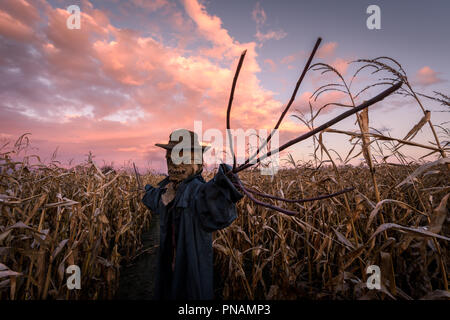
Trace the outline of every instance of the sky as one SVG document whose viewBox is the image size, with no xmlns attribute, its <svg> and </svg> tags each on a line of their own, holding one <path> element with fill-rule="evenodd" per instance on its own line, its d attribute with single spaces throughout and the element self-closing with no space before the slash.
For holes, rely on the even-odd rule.
<svg viewBox="0 0 450 320">
<path fill-rule="evenodd" d="M 113 162 L 116 167 L 131 161 L 145 169 L 164 170 L 164 153 L 155 143 L 167 142 L 170 132 L 179 128 L 193 129 L 195 121 L 201 121 L 203 130 L 214 128 L 225 134 L 226 109 L 232 81 L 239 57 L 243 50 L 247 51 L 236 89 L 231 116 L 231 128 L 254 129 L 269 129 L 273 127 L 291 95 L 296 83 L 317 38 L 322 36 L 322 43 L 313 61 L 329 64 L 339 71 L 348 83 L 360 65 L 351 61 L 387 56 L 400 62 L 415 90 L 430 95 L 435 91 L 449 95 L 450 65 L 449 19 L 450 1 L 331 1 L 312 1 L 134 0 L 125 1 L 115 0 L 0 0 L 0 143 L 14 142 L 23 133 L 30 133 L 31 149 L 26 153 L 39 155 L 42 161 L 50 161 L 55 150 L 59 161 L 64 165 L 81 163 L 91 150 L 99 164 Z M 310 70 L 305 77 L 294 103 L 280 128 L 280 144 L 307 132 L 306 126 L 292 116 L 309 110 L 310 101 L 314 111 L 329 102 L 349 103 L 348 97 L 338 92 L 325 92 L 316 100 L 310 96 L 321 85 L 341 81 L 335 76 Z M 370 126 L 394 137 L 403 138 L 424 114 L 413 99 L 395 95 L 371 107 L 369 112 Z M 423 97 L 424 108 L 431 111 L 431 121 L 447 129 L 450 118 L 447 108 Z M 323 139 L 326 146 L 343 155 L 352 147 L 347 137 L 326 132 Z M 381 30 L 367 29 L 367 6 L 377 4 L 381 13 Z M 312 151 L 312 139 L 288 149 L 296 160 L 307 161 Z M 359 74 L 352 84 L 353 93 L 381 78 L 368 72 Z M 66 8 L 77 4 L 81 10 L 80 29 L 68 29 L 66 22 L 70 15 Z M 345 111 L 342 107 L 330 106 L 314 121 L 318 125 Z M 431 130 L 426 125 L 413 140 L 426 145 L 433 141 Z M 379 86 L 366 91 L 354 103 L 362 103 L 387 87 Z M 357 130 L 354 116 L 333 127 L 342 130 Z M 411 157 L 417 159 L 429 151 L 416 148 L 404 148 Z"/>
</svg>

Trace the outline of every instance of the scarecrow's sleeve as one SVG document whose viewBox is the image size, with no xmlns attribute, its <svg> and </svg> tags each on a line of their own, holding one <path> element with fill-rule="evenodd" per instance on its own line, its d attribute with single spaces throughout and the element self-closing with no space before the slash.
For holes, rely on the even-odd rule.
<svg viewBox="0 0 450 320">
<path fill-rule="evenodd" d="M 145 194 L 142 200 L 142 201 L 146 207 L 152 211 L 152 212 L 157 213 L 157 209 L 161 194 L 162 190 L 160 188 L 156 188 L 148 184 L 145 187 Z"/>
<path fill-rule="evenodd" d="M 206 231 L 210 232 L 222 229 L 230 225 L 237 217 L 235 203 L 240 200 L 243 196 L 235 187 L 230 180 L 225 174 L 224 168 L 222 164 L 219 168 L 218 173 L 208 182 L 199 187 L 198 191 L 194 199 L 194 204 L 197 216 L 201 225 Z M 232 167 L 227 166 L 229 171 Z"/>
</svg>

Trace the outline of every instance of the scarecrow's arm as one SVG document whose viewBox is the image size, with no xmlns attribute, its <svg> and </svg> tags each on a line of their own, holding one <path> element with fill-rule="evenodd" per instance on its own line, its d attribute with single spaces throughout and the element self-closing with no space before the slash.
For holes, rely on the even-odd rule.
<svg viewBox="0 0 450 320">
<path fill-rule="evenodd" d="M 199 187 L 194 197 L 195 216 L 199 219 L 201 227 L 210 232 L 222 229 L 230 225 L 237 218 L 235 203 L 240 200 L 243 196 L 235 187 L 229 178 L 225 175 L 225 171 L 231 170 L 231 166 L 221 164 L 219 168 L 218 172 L 213 179 Z"/>
<path fill-rule="evenodd" d="M 157 213 L 157 209 L 158 205 L 161 195 L 162 191 L 160 188 L 156 188 L 148 184 L 145 187 L 145 194 L 142 200 L 142 201 L 146 207 L 152 211 L 152 212 Z"/>
</svg>

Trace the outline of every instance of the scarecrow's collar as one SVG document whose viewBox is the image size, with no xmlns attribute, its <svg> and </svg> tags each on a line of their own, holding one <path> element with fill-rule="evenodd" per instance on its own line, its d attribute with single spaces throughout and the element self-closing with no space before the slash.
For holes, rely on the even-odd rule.
<svg viewBox="0 0 450 320">
<path fill-rule="evenodd" d="M 198 178 L 203 181 L 204 181 L 203 177 L 201 175 L 203 171 L 203 168 L 201 168 L 196 174 L 192 175 L 181 182 L 179 183 L 178 187 L 179 187 L 188 183 L 193 180 L 193 179 Z M 169 176 L 168 176 L 158 183 L 158 186 L 161 188 L 165 188 L 168 183 L 170 182 L 169 180 Z"/>
<path fill-rule="evenodd" d="M 173 201 L 174 201 L 176 207 L 187 208 L 189 204 L 189 198 L 191 197 L 191 193 L 189 192 L 185 192 L 189 186 L 189 182 L 190 182 L 195 179 L 199 179 L 200 181 L 205 182 L 202 176 L 201 175 L 203 169 L 201 169 L 195 174 L 187 178 L 181 182 L 180 182 L 176 188 L 176 193 L 175 197 Z M 166 189 L 167 184 L 170 182 L 168 177 L 167 177 L 161 181 L 158 185 L 159 185 L 161 189 Z"/>
</svg>

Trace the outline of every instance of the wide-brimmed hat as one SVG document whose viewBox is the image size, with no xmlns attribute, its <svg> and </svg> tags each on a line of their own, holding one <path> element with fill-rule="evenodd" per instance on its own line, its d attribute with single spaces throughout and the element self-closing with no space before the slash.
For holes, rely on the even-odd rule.
<svg viewBox="0 0 450 320">
<path fill-rule="evenodd" d="M 157 143 L 156 146 L 163 148 L 167 150 L 172 150 L 177 144 L 179 148 L 188 149 L 198 152 L 200 151 L 204 152 L 210 148 L 210 146 L 199 143 L 198 135 L 194 132 L 186 129 L 177 129 L 170 134 L 169 139 L 169 143 L 165 144 Z"/>
</svg>

